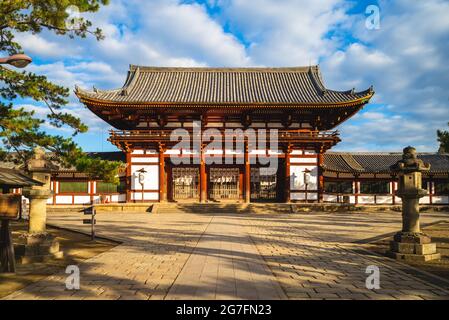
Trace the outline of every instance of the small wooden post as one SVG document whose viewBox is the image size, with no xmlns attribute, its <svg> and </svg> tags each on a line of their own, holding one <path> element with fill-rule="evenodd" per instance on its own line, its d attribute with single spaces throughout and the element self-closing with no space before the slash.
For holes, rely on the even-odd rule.
<svg viewBox="0 0 449 320">
<path fill-rule="evenodd" d="M 167 200 L 166 186 L 165 183 L 166 179 L 165 178 L 165 155 L 164 157 L 165 150 L 164 145 L 160 144 L 159 145 L 159 202 L 163 202 Z"/>
<path fill-rule="evenodd" d="M 249 154 L 249 150 L 248 143 L 246 140 L 245 145 L 245 149 L 244 160 L 245 164 L 244 179 L 244 202 L 249 204 L 250 200 L 250 178 L 251 172 Z"/>
<path fill-rule="evenodd" d="M 292 148 L 290 144 L 289 143 L 285 150 L 285 199 L 286 203 L 290 203 L 291 201 L 291 179 L 290 164 L 290 160 Z"/>
<path fill-rule="evenodd" d="M 201 203 L 205 203 L 207 199 L 207 183 L 206 170 L 205 157 L 204 150 L 203 146 L 201 146 L 200 155 L 200 201 Z"/>
<path fill-rule="evenodd" d="M 131 202 L 131 179 L 132 179 L 131 174 L 131 162 L 132 160 L 130 151 L 127 151 L 126 154 L 126 164 L 127 162 L 126 169 L 126 193 L 126 202 Z"/>
<path fill-rule="evenodd" d="M 0 259 L 1 267 L 0 272 L 5 273 L 15 273 L 16 269 L 15 262 L 14 246 L 13 245 L 11 234 L 9 226 L 9 220 L 5 219 L 1 219 L 0 240 Z"/>
<path fill-rule="evenodd" d="M 318 163 L 318 202 L 321 203 L 323 202 L 324 184 L 324 174 L 323 170 L 324 158 L 323 150 L 321 149 L 319 150 L 318 151 L 318 159 L 317 157 Z"/>
</svg>

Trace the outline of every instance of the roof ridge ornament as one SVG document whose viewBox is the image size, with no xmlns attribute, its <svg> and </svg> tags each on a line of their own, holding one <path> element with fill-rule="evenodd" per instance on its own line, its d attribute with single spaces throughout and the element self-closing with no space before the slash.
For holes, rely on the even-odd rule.
<svg viewBox="0 0 449 320">
<path fill-rule="evenodd" d="M 122 95 L 127 96 L 132 88 L 133 88 L 140 74 L 140 67 L 136 66 L 136 68 L 131 80 L 130 81 L 128 85 L 122 89 Z M 130 69 L 131 67 L 133 65 L 130 65 Z"/>
<path fill-rule="evenodd" d="M 326 95 L 328 91 L 322 82 L 320 75 L 320 73 L 319 66 L 317 65 L 313 66 L 310 66 L 308 72 L 309 75 L 312 81 L 312 82 L 316 88 L 322 96 Z M 314 74 L 317 73 L 316 75 Z"/>
</svg>

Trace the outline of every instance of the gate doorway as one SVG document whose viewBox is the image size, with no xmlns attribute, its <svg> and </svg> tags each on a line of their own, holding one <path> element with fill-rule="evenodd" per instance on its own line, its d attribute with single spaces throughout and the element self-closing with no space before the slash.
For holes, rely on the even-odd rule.
<svg viewBox="0 0 449 320">
<path fill-rule="evenodd" d="M 269 202 L 278 200 L 277 179 L 277 174 L 272 172 L 269 168 L 262 168 L 251 168 L 251 201 L 265 201 Z"/>
<path fill-rule="evenodd" d="M 180 168 L 172 168 L 172 196 L 174 201 L 185 200 L 199 201 L 199 168 L 188 167 Z"/>
<path fill-rule="evenodd" d="M 239 200 L 240 192 L 239 168 L 210 168 L 210 177 L 209 181 L 210 187 L 210 191 L 209 195 L 210 199 L 215 201 L 232 200 Z"/>
</svg>

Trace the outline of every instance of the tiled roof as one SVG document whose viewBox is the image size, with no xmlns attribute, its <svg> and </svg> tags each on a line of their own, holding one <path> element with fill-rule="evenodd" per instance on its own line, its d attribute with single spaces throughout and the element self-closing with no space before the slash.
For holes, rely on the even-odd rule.
<svg viewBox="0 0 449 320">
<path fill-rule="evenodd" d="M 95 158 L 99 158 L 103 160 L 126 162 L 126 154 L 120 151 L 112 151 L 110 152 L 85 152 L 90 157 Z M 23 165 L 18 165 L 11 161 L 2 161 L 0 164 L 0 170 L 5 169 L 19 169 L 19 170 L 23 169 Z M 76 171 L 74 167 L 62 168 L 54 160 L 53 165 L 60 168 L 55 171 L 60 172 L 74 172 Z M 50 159 L 55 155 L 50 152 L 46 155 Z M 13 158 L 17 155 L 15 153 L 10 153 Z"/>
<path fill-rule="evenodd" d="M 17 170 L 9 169 L 0 167 L 0 186 L 6 186 L 12 188 L 17 187 L 21 187 L 37 185 L 42 185 L 42 183 L 31 178 L 27 176 L 23 173 Z"/>
<path fill-rule="evenodd" d="M 321 74 L 318 66 L 286 68 L 180 68 L 144 67 L 131 65 L 125 84 L 123 88 L 112 90 L 100 90 L 86 91 L 76 87 L 75 92 L 81 100 L 91 99 L 96 101 L 120 103 L 163 104 L 193 104 L 197 105 L 224 104 L 231 104 L 302 105 L 312 104 L 323 105 L 330 105 L 338 103 L 347 103 L 361 99 L 369 100 L 373 93 L 372 88 L 357 93 L 353 90 L 343 91 L 337 91 L 326 89 L 322 81 Z"/>
<path fill-rule="evenodd" d="M 401 153 L 359 153 L 329 152 L 324 155 L 324 164 L 323 168 L 327 171 L 346 173 L 387 173 L 391 172 L 390 167 L 403 157 Z M 430 173 L 449 173 L 449 154 L 423 153 L 418 155 L 418 158 L 422 159 L 425 163 L 430 163 Z"/>
</svg>

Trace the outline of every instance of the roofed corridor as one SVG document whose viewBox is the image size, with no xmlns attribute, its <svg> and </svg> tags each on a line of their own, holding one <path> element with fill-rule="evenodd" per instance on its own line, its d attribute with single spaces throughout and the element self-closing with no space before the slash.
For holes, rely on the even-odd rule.
<svg viewBox="0 0 449 320">
<path fill-rule="evenodd" d="M 362 246 L 354 242 L 393 232 L 400 228 L 400 215 L 395 213 L 341 214 L 291 214 L 287 215 L 223 214 L 142 214 L 98 213 L 98 235 L 121 241 L 121 245 L 85 261 L 80 265 L 81 275 L 81 289 L 73 291 L 65 290 L 66 273 L 62 272 L 49 277 L 12 294 L 6 299 L 329 299 L 448 299 L 447 283 L 417 275 L 415 269 L 386 258 L 373 255 L 361 250 Z M 82 217 L 79 213 L 50 214 L 49 223 L 63 227 L 87 231 L 89 227 L 81 224 Z M 377 265 L 380 269 L 380 290 L 370 290 L 365 287 L 366 271 L 368 265 Z M 423 224 L 446 219 L 443 214 L 424 213 L 422 220 Z"/>
</svg>

